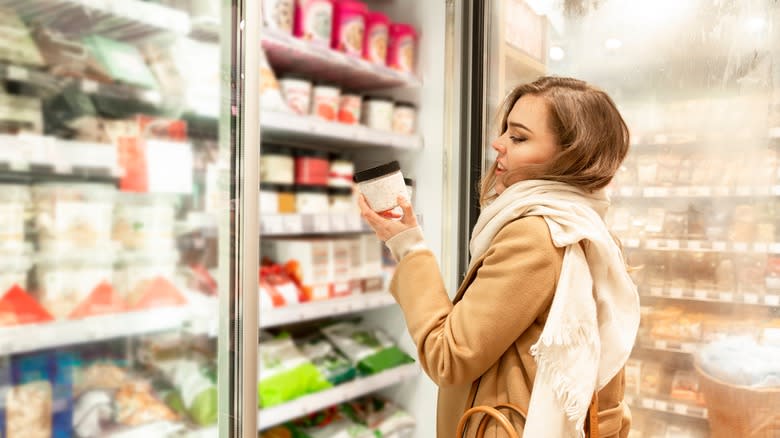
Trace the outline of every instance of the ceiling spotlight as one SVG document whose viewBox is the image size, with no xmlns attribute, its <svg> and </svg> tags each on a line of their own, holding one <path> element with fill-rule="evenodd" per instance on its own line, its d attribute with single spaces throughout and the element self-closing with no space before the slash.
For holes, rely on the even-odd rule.
<svg viewBox="0 0 780 438">
<path fill-rule="evenodd" d="M 559 61 L 563 59 L 565 55 L 564 51 L 561 47 L 557 46 L 552 46 L 549 51 L 549 56 L 551 60 Z"/>
<path fill-rule="evenodd" d="M 605 47 L 610 50 L 615 50 L 621 48 L 623 44 L 621 40 L 614 38 L 610 38 L 605 41 Z"/>
</svg>

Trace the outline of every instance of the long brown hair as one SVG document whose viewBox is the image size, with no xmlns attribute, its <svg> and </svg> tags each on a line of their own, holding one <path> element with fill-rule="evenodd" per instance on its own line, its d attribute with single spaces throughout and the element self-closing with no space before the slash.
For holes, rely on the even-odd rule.
<svg viewBox="0 0 780 438">
<path fill-rule="evenodd" d="M 561 149 L 549 163 L 528 165 L 503 174 L 501 183 L 507 187 L 520 180 L 537 179 L 556 181 L 567 183 L 590 192 L 603 188 L 609 184 L 629 150 L 629 130 L 612 99 L 603 91 L 581 80 L 559 77 L 542 77 L 533 82 L 517 86 L 506 98 L 501 108 L 500 134 L 506 133 L 508 116 L 517 101 L 524 95 L 541 96 L 547 103 L 550 127 Z M 497 196 L 494 191 L 497 180 L 495 169 L 497 164 L 493 163 L 489 171 L 482 179 L 480 186 L 480 201 L 483 206 Z"/>
</svg>

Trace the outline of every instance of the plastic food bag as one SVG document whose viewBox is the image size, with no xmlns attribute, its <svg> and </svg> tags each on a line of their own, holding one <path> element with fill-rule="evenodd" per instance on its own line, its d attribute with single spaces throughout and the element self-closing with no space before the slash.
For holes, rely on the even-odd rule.
<svg viewBox="0 0 780 438">
<path fill-rule="evenodd" d="M 394 404 L 378 397 L 369 396 L 348 403 L 342 404 L 340 408 L 344 415 L 357 423 L 365 425 L 372 430 L 377 437 L 390 438 L 399 438 L 411 436 L 416 426 L 416 422 L 413 416 L 404 411 Z"/>
<path fill-rule="evenodd" d="M 217 393 L 215 369 L 213 365 L 190 359 L 176 359 L 158 363 L 157 365 L 176 389 L 178 394 L 172 398 L 177 399 L 192 420 L 199 425 L 208 425 L 216 423 L 218 414 L 217 407 Z M 175 405 L 172 401 L 169 397 L 168 402 Z"/>
<path fill-rule="evenodd" d="M 338 352 L 332 344 L 319 334 L 314 335 L 297 341 L 297 343 L 304 355 L 309 358 L 312 362 L 327 379 L 330 382 L 335 385 L 351 380 L 356 376 L 357 372 L 348 359 Z"/>
<path fill-rule="evenodd" d="M 261 341 L 259 347 L 258 373 L 259 377 L 258 390 L 259 402 L 262 407 L 268 407 L 280 404 L 307 394 L 316 392 L 333 387 L 312 362 L 298 349 L 291 338 L 284 336 L 274 339 Z"/>
<path fill-rule="evenodd" d="M 359 373 L 367 375 L 376 373 L 405 364 L 415 362 L 412 358 L 397 347 L 383 331 L 351 322 L 343 322 L 326 327 L 321 330 L 324 335 L 343 353 L 356 365 Z"/>
</svg>

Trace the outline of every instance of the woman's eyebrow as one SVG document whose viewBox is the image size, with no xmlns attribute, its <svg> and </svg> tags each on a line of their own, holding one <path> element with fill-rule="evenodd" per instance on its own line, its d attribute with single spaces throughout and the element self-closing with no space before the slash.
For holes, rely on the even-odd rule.
<svg viewBox="0 0 780 438">
<path fill-rule="evenodd" d="M 531 130 L 526 126 L 521 123 L 517 122 L 510 122 L 508 123 L 510 127 L 520 128 L 525 130 L 531 133 L 533 133 L 533 131 Z"/>
</svg>

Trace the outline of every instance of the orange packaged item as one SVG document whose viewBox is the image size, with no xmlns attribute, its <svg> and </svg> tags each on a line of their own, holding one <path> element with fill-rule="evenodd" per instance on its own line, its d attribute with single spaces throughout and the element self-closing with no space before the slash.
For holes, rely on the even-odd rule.
<svg viewBox="0 0 780 438">
<path fill-rule="evenodd" d="M 299 287 L 282 266 L 273 263 L 272 265 L 262 266 L 259 271 L 261 300 L 261 304 L 270 305 L 273 307 L 279 307 L 293 304 L 297 304 L 305 301 L 305 296 Z"/>
<path fill-rule="evenodd" d="M 54 319 L 48 311 L 23 289 L 18 286 L 14 286 L 4 293 L 0 299 L 0 326 L 7 326 L 12 325 L 38 323 L 50 321 Z"/>
<path fill-rule="evenodd" d="M 339 108 L 340 89 L 334 86 L 323 84 L 319 84 L 313 87 L 313 93 L 312 114 L 322 119 L 329 121 L 334 121 L 337 119 Z"/>
</svg>

